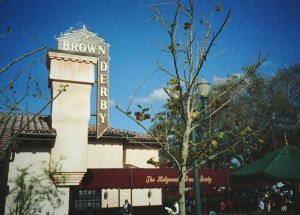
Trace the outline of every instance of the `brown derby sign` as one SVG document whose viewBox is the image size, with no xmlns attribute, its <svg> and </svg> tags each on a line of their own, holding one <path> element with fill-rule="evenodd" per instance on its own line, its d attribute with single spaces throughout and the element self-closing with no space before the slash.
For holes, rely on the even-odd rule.
<svg viewBox="0 0 300 215">
<path fill-rule="evenodd" d="M 98 59 L 97 86 L 97 138 L 101 137 L 102 135 L 109 126 L 109 106 L 108 102 L 109 90 L 109 59 L 110 61 L 109 52 L 109 44 L 105 43 L 103 39 L 98 37 L 97 34 L 91 32 L 87 30 L 84 24 L 81 29 L 75 30 L 72 28 L 64 33 L 60 34 L 61 35 L 57 38 L 58 44 L 58 49 L 60 50 L 73 52 L 85 54 L 90 54 L 98 56 L 99 60 Z"/>
</svg>

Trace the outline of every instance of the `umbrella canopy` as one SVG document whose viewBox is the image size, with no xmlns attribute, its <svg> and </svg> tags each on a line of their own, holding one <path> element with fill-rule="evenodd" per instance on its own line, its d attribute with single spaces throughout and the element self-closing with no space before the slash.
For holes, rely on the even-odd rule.
<svg viewBox="0 0 300 215">
<path fill-rule="evenodd" d="M 289 181 L 300 181 L 300 149 L 289 145 L 286 145 L 270 153 L 248 165 L 238 170 L 232 174 L 232 179 L 248 179 L 252 180 L 255 179 L 260 180 L 265 178 L 274 180 Z"/>
</svg>

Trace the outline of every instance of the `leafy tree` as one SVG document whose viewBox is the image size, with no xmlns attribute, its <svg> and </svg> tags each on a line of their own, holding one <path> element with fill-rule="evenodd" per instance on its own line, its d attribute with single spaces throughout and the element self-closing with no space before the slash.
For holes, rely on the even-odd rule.
<svg viewBox="0 0 300 215">
<path fill-rule="evenodd" d="M 299 117 L 300 109 L 300 88 L 299 84 L 300 78 L 300 63 L 290 67 L 281 69 L 270 79 L 268 88 L 270 93 L 269 99 L 271 106 L 270 104 L 269 114 L 272 115 L 271 122 L 274 126 L 269 127 L 273 129 L 272 134 L 277 139 L 273 140 L 276 144 L 282 142 L 285 135 L 291 144 L 299 144 L 300 115 Z M 275 146 L 272 147 L 275 148 Z"/>
<path fill-rule="evenodd" d="M 224 150 L 215 150 L 213 155 L 209 153 L 210 147 L 218 147 L 217 139 L 222 138 L 223 134 L 221 130 L 212 133 L 210 129 L 210 120 L 223 106 L 213 112 L 209 112 L 213 104 L 219 99 L 224 98 L 225 103 L 230 102 L 225 97 L 229 91 L 235 90 L 243 81 L 252 75 L 266 59 L 259 56 L 258 61 L 245 69 L 247 73 L 245 77 L 235 82 L 229 87 L 221 93 L 202 111 L 198 110 L 199 95 L 196 91 L 200 73 L 216 40 L 228 24 L 230 19 L 230 11 L 225 15 L 219 27 L 215 30 L 211 22 L 207 20 L 203 14 L 196 14 L 197 10 L 193 0 L 185 1 L 176 0 L 169 3 L 150 5 L 149 8 L 154 15 L 151 19 L 159 22 L 167 34 L 169 39 L 167 46 L 162 51 L 166 56 L 170 56 L 169 61 L 171 66 L 167 67 L 157 62 L 157 67 L 171 77 L 165 90 L 169 97 L 168 102 L 165 107 L 166 111 L 161 114 L 157 114 L 153 119 L 154 125 L 150 131 L 143 125 L 143 121 L 151 117 L 148 113 L 149 109 L 139 106 L 140 110 L 133 115 L 131 111 L 121 109 L 117 103 L 116 107 L 139 124 L 160 144 L 166 155 L 176 166 L 179 171 L 179 194 L 180 215 L 186 214 L 185 205 L 185 178 L 188 172 L 192 170 L 195 159 L 199 159 L 201 163 L 210 158 L 224 153 Z M 195 142 L 191 140 L 191 135 L 194 130 L 199 131 L 205 131 L 203 138 L 198 135 Z M 173 17 L 163 16 L 165 7 L 170 11 L 169 5 L 174 9 Z M 222 17 L 222 9 L 221 5 L 217 5 L 216 14 Z M 147 162 L 156 165 L 158 161 L 150 160 Z M 203 117 L 203 113 L 208 113 L 208 117 Z"/>
<path fill-rule="evenodd" d="M 227 96 L 235 98 L 216 115 L 212 124 L 216 130 L 228 131 L 221 142 L 222 147 L 228 147 L 238 140 L 242 136 L 248 133 L 239 143 L 239 147 L 233 148 L 222 156 L 215 158 L 213 162 L 215 166 L 231 166 L 235 164 L 242 165 L 248 164 L 261 157 L 266 153 L 276 149 L 282 145 L 286 136 L 289 142 L 294 145 L 298 144 L 299 134 L 299 84 L 299 64 L 288 68 L 281 69 L 271 77 L 267 77 L 257 74 L 252 76 L 246 80 L 243 93 L 237 94 L 232 92 Z M 231 84 L 233 80 L 243 78 L 242 74 L 238 76 L 232 75 L 226 79 L 218 83 L 214 86 L 213 94 L 218 94 Z M 218 106 L 222 102 L 218 102 L 214 105 Z"/>
<path fill-rule="evenodd" d="M 14 178 L 10 179 L 10 183 L 12 184 L 12 188 L 9 193 L 7 203 L 8 207 L 7 215 L 33 215 L 41 213 L 41 211 L 46 202 L 50 203 L 53 208 L 59 208 L 63 203 L 60 197 L 65 193 L 61 191 L 54 185 L 53 179 L 53 175 L 58 174 L 61 169 L 60 162 L 53 162 L 49 165 L 48 163 L 44 161 L 41 173 L 32 171 L 33 164 L 23 168 L 18 168 L 18 175 Z M 60 177 L 60 183 L 65 183 L 65 177 Z"/>
</svg>

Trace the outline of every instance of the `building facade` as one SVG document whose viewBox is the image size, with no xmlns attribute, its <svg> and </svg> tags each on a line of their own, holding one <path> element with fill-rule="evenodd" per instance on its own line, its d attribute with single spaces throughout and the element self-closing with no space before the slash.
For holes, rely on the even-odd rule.
<svg viewBox="0 0 300 215">
<path fill-rule="evenodd" d="M 52 97 L 51 112 L 50 116 L 19 114 L 0 114 L 1 131 L 0 140 L 1 150 L 5 150 L 5 144 L 10 141 L 13 135 L 18 133 L 13 140 L 15 147 L 11 148 L 9 155 L 1 168 L 1 186 L 6 194 L 12 187 L 8 180 L 17 176 L 18 169 L 32 165 L 33 174 L 41 171 L 43 163 L 60 162 L 61 166 L 60 172 L 52 176 L 59 190 L 65 194 L 61 196 L 63 205 L 57 209 L 53 210 L 47 202 L 40 214 L 74 214 L 78 212 L 97 211 L 103 208 L 120 207 L 125 199 L 129 199 L 134 206 L 161 205 L 161 189 L 151 189 L 151 198 L 149 198 L 149 189 L 143 189 L 97 188 L 89 189 L 79 186 L 89 169 L 104 168 L 108 169 L 119 168 L 154 168 L 146 161 L 152 157 L 158 158 L 158 144 L 148 135 L 125 130 L 110 128 L 108 119 L 109 59 L 108 44 L 84 27 L 76 31 L 69 31 L 63 34 L 58 39 L 58 49 L 48 50 L 47 65 L 49 72 L 49 86 Z M 91 95 L 92 87 L 97 84 L 98 93 L 97 98 L 97 125 L 89 125 L 91 105 Z M 6 211 L 14 199 L 6 198 Z M 60 181 L 62 177 L 66 180 Z"/>
</svg>

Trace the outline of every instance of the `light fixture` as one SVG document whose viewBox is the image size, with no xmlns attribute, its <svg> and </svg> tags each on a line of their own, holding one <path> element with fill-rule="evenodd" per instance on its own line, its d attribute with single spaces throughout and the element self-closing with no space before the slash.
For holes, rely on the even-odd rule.
<svg viewBox="0 0 300 215">
<path fill-rule="evenodd" d="M 202 79 L 197 85 L 198 91 L 201 97 L 203 97 L 201 96 L 207 97 L 210 91 L 210 83 L 203 78 Z"/>
<path fill-rule="evenodd" d="M 107 200 L 108 196 L 108 191 L 105 191 L 104 194 L 104 199 Z"/>
</svg>

